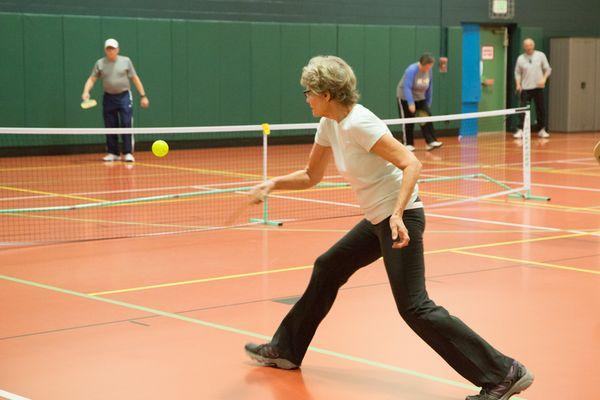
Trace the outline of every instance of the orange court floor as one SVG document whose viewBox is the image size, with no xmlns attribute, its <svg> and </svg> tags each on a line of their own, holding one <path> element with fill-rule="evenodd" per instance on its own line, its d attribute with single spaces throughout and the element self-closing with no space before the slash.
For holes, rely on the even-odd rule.
<svg viewBox="0 0 600 400">
<path fill-rule="evenodd" d="M 307 285 L 314 259 L 344 234 L 361 217 L 349 217 L 289 222 L 280 227 L 257 226 L 179 234 L 0 248 L 0 398 L 41 400 L 144 399 L 209 399 L 240 400 L 349 399 L 458 400 L 478 390 L 453 370 L 405 325 L 397 313 L 381 260 L 357 272 L 341 290 L 329 315 L 320 326 L 300 370 L 288 371 L 259 367 L 247 359 L 242 348 L 247 341 L 266 341 Z M 600 133 L 590 134 L 553 134 L 549 140 L 532 139 L 532 177 L 534 194 L 553 197 L 550 203 L 499 198 L 427 210 L 425 242 L 428 290 L 431 297 L 465 322 L 503 352 L 522 361 L 537 376 L 533 386 L 518 398 L 534 400 L 599 399 L 598 378 L 600 351 L 600 168 L 590 155 Z M 415 153 L 423 160 L 425 173 L 436 166 L 423 151 Z M 512 140 L 506 142 L 506 151 L 521 154 Z M 459 144 L 448 138 L 446 145 Z"/>
</svg>

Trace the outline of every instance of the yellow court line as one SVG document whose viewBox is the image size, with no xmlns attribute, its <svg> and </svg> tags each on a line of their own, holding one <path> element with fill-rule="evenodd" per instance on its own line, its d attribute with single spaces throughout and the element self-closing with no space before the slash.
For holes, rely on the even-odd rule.
<svg viewBox="0 0 600 400">
<path fill-rule="evenodd" d="M 70 164 L 66 165 L 46 166 L 38 166 L 26 167 L 4 168 L 0 168 L 0 172 L 11 171 L 19 171 L 36 170 L 57 169 L 76 168 L 80 168 L 89 166 L 94 165 L 94 166 L 98 164 L 94 163 L 85 163 L 83 164 Z"/>
<path fill-rule="evenodd" d="M 233 279 L 241 278 L 264 275 L 301 270 L 312 269 L 314 265 L 306 265 L 301 266 L 254 272 L 230 275 L 219 276 L 185 281 L 166 283 L 154 285 L 108 291 L 92 293 L 88 293 L 89 295 L 96 296 L 100 296 L 110 294 L 123 293 L 137 291 L 160 288 L 209 282 Z"/>
<path fill-rule="evenodd" d="M 457 254 L 473 256 L 493 259 L 527 264 L 556 269 L 566 270 L 579 272 L 588 273 L 596 275 L 600 275 L 600 271 L 586 269 L 566 266 L 560 265 L 521 259 L 510 258 L 506 257 L 483 254 L 463 251 L 458 250 L 452 252 Z"/>
<path fill-rule="evenodd" d="M 185 285 L 208 282 L 234 279 L 248 277 L 265 275 L 293 271 L 311 269 L 313 265 L 306 265 L 297 267 L 281 268 L 273 270 L 259 271 L 247 273 L 231 275 L 227 275 L 184 281 L 174 282 L 145 286 L 136 287 L 121 289 L 92 293 L 87 294 L 97 296 L 103 295 L 122 293 L 147 290 L 152 289 Z M 425 255 L 434 254 L 445 252 L 455 252 L 463 250 L 504 245 L 509 244 L 533 242 L 543 240 L 549 240 L 588 235 L 593 233 L 581 233 L 577 234 L 573 234 L 534 239 L 528 239 L 505 242 L 500 242 L 481 245 L 468 246 L 428 251 L 423 252 Z"/>
<path fill-rule="evenodd" d="M 466 246 L 448 249 L 442 249 L 425 252 L 425 254 L 435 254 L 454 251 L 458 251 L 482 248 L 493 247 L 507 245 L 529 243 L 542 241 L 555 240 L 569 238 L 579 237 L 584 236 L 588 236 L 600 233 L 600 230 L 596 231 L 576 233 L 561 235 L 538 238 L 525 239 L 501 242 L 497 242 L 485 244 L 475 245 Z"/>
<path fill-rule="evenodd" d="M 43 191 L 29 189 L 25 189 L 7 186 L 0 186 L 0 190 L 1 189 L 12 191 L 30 193 L 34 194 L 49 195 L 55 197 L 62 197 L 72 199 L 84 200 L 88 201 L 97 202 L 105 202 L 105 200 L 94 198 L 80 196 L 65 194 Z"/>
<path fill-rule="evenodd" d="M 137 162 L 133 165 L 137 165 L 156 168 L 171 169 L 185 171 L 201 173 L 201 174 L 220 175 L 224 176 L 241 177 L 261 178 L 262 180 L 262 175 L 258 174 L 253 174 L 233 172 L 224 171 L 220 170 L 204 169 L 200 168 L 180 167 L 168 165 L 163 165 L 140 162 Z"/>
<path fill-rule="evenodd" d="M 208 229 L 216 226 L 192 226 L 168 224 L 149 223 L 130 221 L 120 221 L 96 219 L 65 217 L 61 217 L 37 214 L 17 213 L 4 213 L 3 215 L 31 218 L 46 219 L 80 222 L 87 222 L 108 224 L 123 225 L 148 226 L 153 227 L 183 228 L 190 229 Z"/>
<path fill-rule="evenodd" d="M 79 177 L 70 177 L 70 182 L 74 183 L 81 182 L 85 182 L 87 183 L 95 181 L 106 181 L 106 176 L 102 176 L 90 177 L 81 176 Z M 136 179 L 140 179 L 162 177 L 170 177 L 174 176 L 173 173 L 168 172 L 158 173 L 145 174 L 136 172 L 135 177 Z M 113 181 L 129 179 L 133 177 L 130 175 L 113 175 L 115 176 L 110 176 L 110 180 Z M 35 184 L 46 183 L 48 180 L 32 180 L 28 181 L 24 180 L 22 181 L 18 181 L 19 184 Z M 188 186 L 194 186 L 197 184 L 191 184 Z"/>
<path fill-rule="evenodd" d="M 590 166 L 583 167 L 571 168 L 561 170 L 561 171 L 566 172 L 566 171 L 571 172 L 576 172 L 592 170 L 597 170 L 599 169 L 597 165 L 591 165 L 591 163 L 590 162 Z"/>
<path fill-rule="evenodd" d="M 532 169 L 532 172 L 541 173 L 546 173 L 564 175 L 590 176 L 593 177 L 600 177 L 600 174 L 596 173 L 580 172 L 582 171 L 576 170 L 562 170 L 558 169 L 544 170 L 536 170 Z"/>
<path fill-rule="evenodd" d="M 245 195 L 244 193 L 230 192 L 223 195 L 200 195 L 183 198 L 168 199 L 160 200 L 144 201 L 120 204 L 117 204 L 110 207 L 121 206 L 142 205 L 146 204 L 151 205 L 166 203 L 189 201 L 223 199 L 232 198 L 238 196 Z M 307 189 L 301 191 L 295 190 L 285 190 L 279 191 L 275 194 L 286 194 L 291 193 L 298 194 L 299 199 L 303 199 L 301 196 L 302 193 L 316 192 L 336 190 L 341 190 L 352 189 L 348 186 L 340 187 L 327 187 Z M 218 190 L 217 188 L 213 188 L 208 185 L 203 185 L 209 190 L 213 189 Z M 322 200 L 320 199 L 313 199 L 307 198 L 311 200 Z M 197 186 L 204 186 L 202 185 L 194 185 Z"/>
</svg>

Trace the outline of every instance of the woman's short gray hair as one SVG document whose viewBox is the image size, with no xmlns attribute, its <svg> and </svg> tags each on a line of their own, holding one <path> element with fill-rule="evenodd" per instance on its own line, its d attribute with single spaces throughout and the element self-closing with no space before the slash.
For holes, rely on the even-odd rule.
<svg viewBox="0 0 600 400">
<path fill-rule="evenodd" d="M 432 64 L 435 62 L 435 58 L 429 53 L 425 53 L 421 55 L 419 59 L 419 63 L 423 66 L 427 65 Z"/>
<path fill-rule="evenodd" d="M 312 58 L 309 62 L 303 69 L 300 82 L 302 86 L 317 93 L 322 93 L 329 92 L 332 99 L 346 105 L 351 105 L 356 104 L 360 96 L 356 87 L 357 83 L 356 77 L 351 67 L 341 58 L 334 56 L 317 56 Z"/>
</svg>

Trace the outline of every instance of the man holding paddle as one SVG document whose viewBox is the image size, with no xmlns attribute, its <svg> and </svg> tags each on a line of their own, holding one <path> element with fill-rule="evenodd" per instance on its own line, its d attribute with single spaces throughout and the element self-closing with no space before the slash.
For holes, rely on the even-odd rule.
<svg viewBox="0 0 600 400">
<path fill-rule="evenodd" d="M 431 69 L 435 61 L 431 54 L 425 53 L 420 57 L 419 62 L 412 64 L 405 70 L 404 74 L 397 87 L 397 97 L 399 113 L 401 118 L 425 117 L 431 115 L 430 107 L 432 102 L 432 74 Z M 429 122 L 430 123 L 420 124 L 423 135 L 426 141 L 426 149 L 429 151 L 442 146 L 444 144 L 438 141 L 435 135 L 433 124 Z M 403 124 L 403 143 L 410 151 L 414 151 L 414 124 Z"/>
<path fill-rule="evenodd" d="M 119 55 L 119 43 L 112 38 L 105 41 L 105 56 L 96 62 L 90 76 L 85 84 L 82 95 L 82 107 L 86 108 L 90 101 L 90 92 L 98 78 L 102 79 L 104 92 L 103 101 L 103 114 L 105 128 L 131 128 L 133 119 L 132 96 L 130 89 L 130 78 L 141 97 L 140 106 L 145 109 L 150 105 L 142 84 L 129 57 Z M 106 135 L 108 153 L 102 160 L 109 162 L 121 160 L 118 139 L 118 135 Z M 134 144 L 133 134 L 122 134 L 124 161 L 129 162 L 135 161 L 133 154 Z"/>
</svg>

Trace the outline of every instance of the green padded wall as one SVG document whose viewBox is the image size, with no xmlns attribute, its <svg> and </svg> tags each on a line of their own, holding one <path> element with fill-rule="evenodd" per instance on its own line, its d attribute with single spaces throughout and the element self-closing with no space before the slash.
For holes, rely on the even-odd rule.
<svg viewBox="0 0 600 400">
<path fill-rule="evenodd" d="M 361 101 L 365 103 L 375 114 L 388 117 L 392 115 L 390 112 L 390 102 L 388 96 L 381 95 L 387 93 L 393 95 L 392 88 L 394 84 L 390 82 L 390 40 L 389 27 L 371 26 L 364 27 L 364 72 L 362 88 L 363 99 Z"/>
<path fill-rule="evenodd" d="M 25 83 L 24 58 L 24 39 L 23 16 L 15 14 L 0 14 L 0 48 L 2 52 L 2 57 L 0 57 L 0 88 L 0 117 L 1 125 L 8 126 L 21 126 L 25 125 L 25 96 L 24 87 Z"/>
<path fill-rule="evenodd" d="M 251 45 L 252 63 L 251 67 L 252 75 L 251 77 L 252 83 L 251 99 L 252 111 L 251 123 L 262 123 L 267 121 L 274 122 L 280 122 L 282 113 L 281 96 L 281 75 L 282 56 L 281 28 L 280 24 L 253 23 L 252 28 Z"/>
<path fill-rule="evenodd" d="M 310 58 L 310 26 L 307 24 L 281 24 L 281 85 L 280 89 L 281 107 L 281 120 L 288 122 L 305 122 L 311 120 L 310 113 L 307 111 L 304 97 L 299 82 L 302 67 L 307 63 Z"/>
<path fill-rule="evenodd" d="M 398 26 L 396 27 L 391 27 L 389 31 L 390 35 L 390 89 L 393 91 L 389 97 L 390 109 L 390 117 L 395 118 L 400 118 L 396 96 L 396 88 L 406 68 L 411 64 L 415 62 L 417 58 L 416 53 L 416 26 Z"/>
<path fill-rule="evenodd" d="M 421 53 L 428 51 L 439 57 L 440 28 L 436 26 L 349 25 L 211 21 L 17 14 L 0 13 L 0 45 L 7 57 L 0 58 L 0 65 L 5 73 L 0 76 L 4 89 L 0 95 L 0 126 L 80 127 L 102 127 L 101 107 L 84 111 L 79 108 L 81 91 L 95 61 L 103 55 L 102 42 L 110 36 L 120 41 L 122 54 L 131 58 L 145 86 L 151 102 L 150 110 L 140 109 L 138 92 L 133 88 L 135 126 L 178 126 L 306 122 L 315 121 L 306 105 L 299 82 L 302 68 L 313 55 L 336 54 L 346 59 L 356 72 L 362 97 L 361 102 L 382 118 L 398 117 L 395 93 L 396 86 L 407 66 L 416 61 Z M 442 114 L 460 112 L 461 27 L 449 27 L 448 32 L 449 72 L 441 75 L 435 66 L 433 112 Z M 20 144 L 104 143 L 103 136 L 65 138 L 50 137 Z M 99 81 L 91 96 L 101 101 L 102 91 Z M 9 138 L 0 138 L 0 145 L 15 145 Z M 523 30 L 522 34 L 532 35 L 538 31 Z"/>
<path fill-rule="evenodd" d="M 184 21 L 179 20 L 171 22 L 171 46 L 172 52 L 170 61 L 172 74 L 172 88 L 171 93 L 172 115 L 172 121 L 173 125 L 189 126 L 191 123 L 189 86 L 190 82 L 190 77 L 188 43 L 188 24 Z"/>
<path fill-rule="evenodd" d="M 251 57 L 250 53 L 251 27 L 250 23 L 230 23 L 224 22 L 219 24 L 220 68 L 219 72 L 220 88 L 220 124 L 241 124 L 248 123 L 251 119 Z M 205 98 L 210 101 L 210 93 Z"/>
<path fill-rule="evenodd" d="M 140 75 L 145 89 L 149 88 L 152 94 L 150 108 L 141 112 L 138 106 L 136 125 L 145 126 L 172 126 L 174 122 L 173 115 L 173 63 L 171 59 L 172 49 L 172 23 L 167 20 L 137 20 L 138 42 L 138 56 L 132 60 L 136 69 Z M 139 104 L 139 96 L 134 96 L 134 103 Z M 132 86 L 132 91 L 137 94 L 136 90 Z"/>
<path fill-rule="evenodd" d="M 220 106 L 221 102 L 220 81 L 220 44 L 218 39 L 219 35 L 219 23 L 213 22 L 189 21 L 187 27 L 188 89 L 190 125 L 220 125 Z M 149 90 L 151 97 L 153 90 Z"/>
<path fill-rule="evenodd" d="M 25 125 L 30 126 L 65 126 L 65 76 L 63 52 L 64 48 L 62 17 L 55 16 L 24 15 L 24 40 L 23 47 L 25 63 L 24 67 L 25 77 L 24 82 L 25 96 Z"/>
<path fill-rule="evenodd" d="M 94 63 L 102 54 L 102 45 L 101 22 L 99 17 L 64 16 L 63 21 L 64 47 L 65 115 L 67 127 L 96 126 L 102 121 L 101 106 L 83 112 L 79 106 L 83 85 L 90 75 Z M 91 93 L 91 97 L 100 100 L 102 95 L 101 84 L 97 83 Z"/>
</svg>

